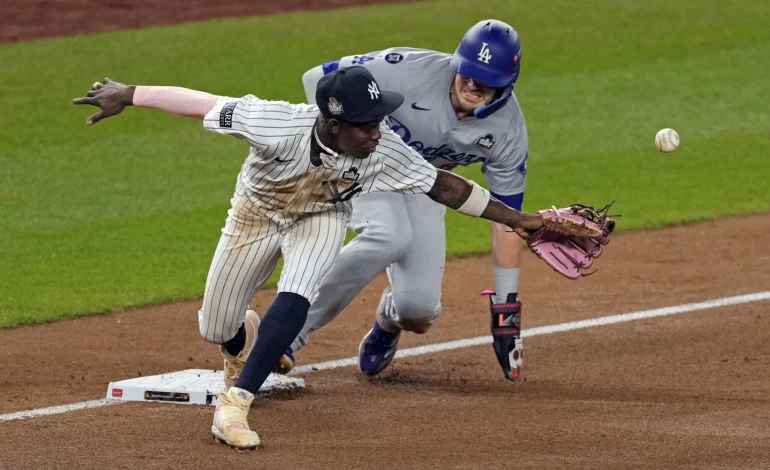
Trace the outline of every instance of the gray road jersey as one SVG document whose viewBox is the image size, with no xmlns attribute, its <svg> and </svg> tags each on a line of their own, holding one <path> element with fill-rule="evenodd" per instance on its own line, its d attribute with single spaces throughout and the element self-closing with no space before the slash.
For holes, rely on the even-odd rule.
<svg viewBox="0 0 770 470">
<path fill-rule="evenodd" d="M 524 117 L 515 96 L 510 99 L 505 107 L 483 120 L 472 117 L 459 120 L 451 106 L 449 88 L 455 74 L 450 66 L 451 55 L 438 52 L 420 49 L 397 47 L 363 55 L 349 56 L 340 60 L 339 66 L 363 65 L 369 69 L 382 89 L 398 92 L 405 96 L 404 104 L 386 119 L 386 123 L 410 146 L 423 155 L 425 159 L 438 168 L 446 169 L 482 162 L 482 171 L 492 191 L 500 196 L 524 193 L 528 154 L 528 140 Z"/>
</svg>

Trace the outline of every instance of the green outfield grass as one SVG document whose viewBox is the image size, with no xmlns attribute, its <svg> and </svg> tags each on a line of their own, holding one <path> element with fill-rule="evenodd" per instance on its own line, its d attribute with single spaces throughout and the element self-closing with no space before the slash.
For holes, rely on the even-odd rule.
<svg viewBox="0 0 770 470">
<path fill-rule="evenodd" d="M 496 17 L 511 22 L 521 33 L 524 50 L 522 75 L 516 90 L 529 125 L 530 159 L 525 209 L 530 210 L 577 201 L 601 205 L 615 198 L 621 231 L 770 209 L 768 150 L 770 146 L 770 33 L 765 19 L 770 15 L 770 3 L 750 0 L 648 0 L 527 1 L 489 0 L 482 3 L 444 1 L 203 23 L 0 46 L 0 186 L 0 327 L 200 297 L 237 174 L 248 148 L 240 141 L 202 131 L 200 123 L 138 108 L 88 129 L 84 123 L 91 110 L 69 104 L 105 75 L 127 83 L 179 85 L 236 97 L 250 92 L 265 98 L 304 101 L 300 76 L 307 68 L 341 56 L 397 45 L 453 51 L 466 28 L 481 18 Z M 449 254 L 484 253 L 489 247 L 487 222 L 449 214 Z M 682 137 L 682 147 L 673 154 L 660 154 L 652 144 L 657 129 L 675 127 Z M 478 179 L 478 167 L 460 171 Z"/>
</svg>

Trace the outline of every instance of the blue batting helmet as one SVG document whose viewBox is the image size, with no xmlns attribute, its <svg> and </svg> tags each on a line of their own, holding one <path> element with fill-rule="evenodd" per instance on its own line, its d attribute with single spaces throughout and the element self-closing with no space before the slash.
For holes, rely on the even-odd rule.
<svg viewBox="0 0 770 470">
<path fill-rule="evenodd" d="M 457 73 L 496 88 L 500 89 L 495 101 L 476 110 L 476 117 L 484 118 L 504 105 L 511 96 L 513 87 L 519 76 L 521 60 L 521 44 L 518 34 L 513 27 L 501 21 L 489 19 L 478 22 L 467 31 L 451 59 L 451 67 Z"/>
<path fill-rule="evenodd" d="M 521 53 L 521 44 L 518 34 L 513 27 L 501 21 L 489 19 L 479 22 L 467 31 L 451 59 L 451 66 L 455 72 L 499 89 L 516 82 L 520 71 Z"/>
</svg>

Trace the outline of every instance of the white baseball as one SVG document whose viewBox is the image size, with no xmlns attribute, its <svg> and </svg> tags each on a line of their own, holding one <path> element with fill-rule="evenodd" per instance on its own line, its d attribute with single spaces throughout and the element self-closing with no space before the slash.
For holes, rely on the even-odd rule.
<svg viewBox="0 0 770 470">
<path fill-rule="evenodd" d="M 658 149 L 662 152 L 672 152 L 677 149 L 680 143 L 680 138 L 677 132 L 674 129 L 666 128 L 659 131 L 656 135 L 655 140 L 655 144 Z"/>
</svg>

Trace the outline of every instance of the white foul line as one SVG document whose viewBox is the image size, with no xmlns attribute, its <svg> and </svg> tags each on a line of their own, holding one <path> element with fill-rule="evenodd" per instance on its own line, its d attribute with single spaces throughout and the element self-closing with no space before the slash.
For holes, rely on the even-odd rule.
<svg viewBox="0 0 770 470">
<path fill-rule="evenodd" d="M 527 329 L 522 332 L 522 338 L 544 335 L 593 327 L 633 321 L 715 308 L 742 304 L 766 300 L 770 300 L 770 291 L 718 299 L 702 302 L 589 319 Z M 26 419 L 36 417 L 60 414 L 78 410 L 108 406 L 126 402 L 119 400 L 101 399 L 72 404 L 38 409 L 0 415 L 0 422 Z M 490 335 L 410 348 L 397 351 L 396 358 L 417 356 L 493 343 Z M 295 375 L 358 365 L 358 357 L 352 357 L 346 359 L 331 361 L 296 367 L 289 375 Z"/>
<path fill-rule="evenodd" d="M 98 408 L 120 403 L 123 401 L 106 399 L 95 400 L 71 404 L 31 410 L 0 415 L 0 421 L 6 421 L 19 420 L 43 416 L 67 413 L 68 412 L 92 408 Z"/>
<path fill-rule="evenodd" d="M 708 301 L 609 316 L 526 329 L 522 331 L 522 338 L 549 334 L 625 322 L 690 312 L 759 301 L 770 299 L 770 291 L 725 298 Z M 399 350 L 395 356 L 397 358 L 415 356 L 493 343 L 490 335 L 478 337 Z M 358 357 L 351 357 L 346 359 L 319 363 L 295 368 L 290 375 L 358 365 Z"/>
</svg>

